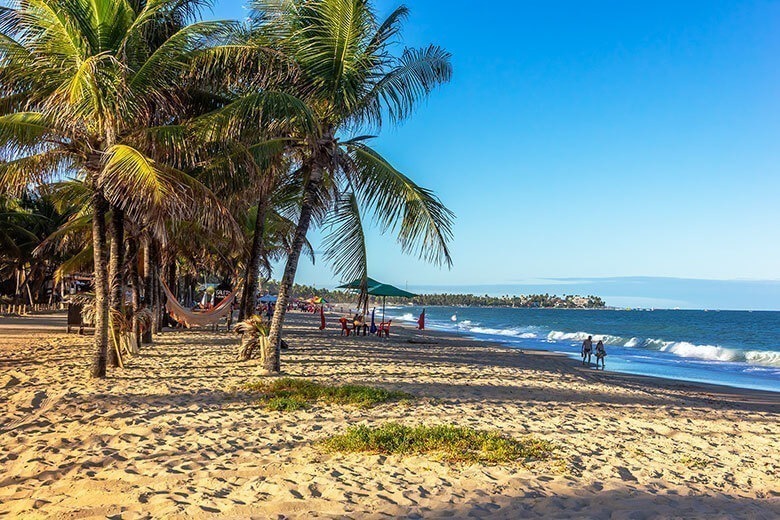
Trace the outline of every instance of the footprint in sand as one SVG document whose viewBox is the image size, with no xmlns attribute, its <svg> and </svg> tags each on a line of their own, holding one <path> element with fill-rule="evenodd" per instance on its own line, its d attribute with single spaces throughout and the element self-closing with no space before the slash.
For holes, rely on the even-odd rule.
<svg viewBox="0 0 780 520">
<path fill-rule="evenodd" d="M 3 382 L 2 388 L 10 388 L 17 385 L 21 382 L 21 379 L 17 378 L 14 374 L 9 374 L 6 378 L 4 384 Z"/>
<path fill-rule="evenodd" d="M 36 393 L 31 402 L 32 409 L 35 410 L 41 408 L 44 403 L 48 403 L 49 397 L 46 391 L 42 390 L 37 392 Z"/>
<path fill-rule="evenodd" d="M 624 467 L 618 467 L 616 468 L 620 476 L 623 481 L 637 481 L 637 478 L 633 475 L 631 471 Z"/>
<path fill-rule="evenodd" d="M 31 421 L 49 408 L 52 403 L 52 399 L 45 390 L 36 391 L 31 399 L 28 406 L 18 406 L 16 409 L 28 415 L 14 419 L 4 426 L 3 430 L 11 430 Z M 23 401 L 27 398 L 20 398 L 19 401 Z"/>
<path fill-rule="evenodd" d="M 308 486 L 308 490 L 311 496 L 315 498 L 318 498 L 322 496 L 322 494 L 314 483 L 313 483 Z"/>
</svg>

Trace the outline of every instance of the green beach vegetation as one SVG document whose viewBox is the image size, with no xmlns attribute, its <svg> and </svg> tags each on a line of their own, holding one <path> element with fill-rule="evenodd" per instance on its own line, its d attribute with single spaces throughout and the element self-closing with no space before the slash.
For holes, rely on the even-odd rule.
<svg viewBox="0 0 780 520">
<path fill-rule="evenodd" d="M 523 463 L 550 459 L 556 447 L 548 441 L 529 436 L 522 439 L 511 438 L 495 431 L 480 430 L 472 428 L 446 425 L 426 426 L 428 425 L 408 426 L 396 423 L 386 423 L 375 427 L 363 425 L 351 426 L 345 433 L 333 436 L 320 443 L 326 451 L 345 453 L 370 453 L 405 456 L 428 455 L 435 459 L 451 462 L 494 464 Z"/>
<path fill-rule="evenodd" d="M 369 145 L 385 123 L 401 123 L 413 115 L 418 104 L 452 76 L 449 52 L 435 45 L 409 49 L 399 45 L 402 26 L 409 13 L 403 6 L 380 20 L 369 0 L 249 0 L 247 21 L 203 21 L 206 0 L 22 0 L 0 10 L 0 191 L 3 214 L 0 223 L 2 289 L 12 300 L 36 302 L 66 291 L 63 282 L 70 274 L 88 274 L 94 296 L 94 355 L 90 375 L 105 378 L 107 366 L 121 366 L 119 315 L 125 317 L 135 344 L 151 342 L 166 321 L 164 285 L 187 294 L 201 277 L 212 276 L 242 290 L 240 320 L 253 316 L 261 278 L 269 278 L 272 262 L 284 263 L 277 310 L 259 352 L 266 370 L 278 373 L 284 317 L 301 255 L 315 255 L 306 237 L 312 228 L 326 229 L 323 256 L 343 280 L 367 277 L 368 265 L 364 227 L 370 221 L 397 238 L 400 249 L 437 265 L 450 266 L 453 215 L 430 189 L 418 185 Z M 150 327 L 138 317 L 151 309 Z"/>
<path fill-rule="evenodd" d="M 271 381 L 261 381 L 244 385 L 243 390 L 260 393 L 267 408 L 271 410 L 288 411 L 303 409 L 314 403 L 345 405 L 351 405 L 363 408 L 369 408 L 382 403 L 413 399 L 412 395 L 402 392 L 361 385 L 327 385 L 308 380 L 291 378 L 283 378 Z"/>
<path fill-rule="evenodd" d="M 399 305 L 436 306 L 508 307 L 545 308 L 605 308 L 605 301 L 597 296 L 534 294 L 512 296 L 508 295 L 500 296 L 448 293 L 437 293 L 435 294 L 421 294 L 409 299 L 403 298 L 387 297 L 387 303 Z M 291 288 L 291 293 L 294 298 L 307 298 L 313 295 L 322 297 L 331 302 L 354 302 L 356 298 L 355 292 L 318 288 L 313 286 L 296 284 Z M 262 290 L 275 295 L 279 289 L 279 282 L 274 280 L 263 281 Z"/>
<path fill-rule="evenodd" d="M 413 304 L 424 306 L 462 306 L 485 307 L 514 307 L 537 308 L 605 308 L 605 302 L 600 297 L 591 295 L 586 296 L 570 295 L 561 296 L 546 294 L 538 294 L 511 296 L 491 296 L 487 295 L 481 296 L 470 294 L 423 294 L 412 299 Z M 405 303 L 399 300 L 392 303 Z"/>
</svg>

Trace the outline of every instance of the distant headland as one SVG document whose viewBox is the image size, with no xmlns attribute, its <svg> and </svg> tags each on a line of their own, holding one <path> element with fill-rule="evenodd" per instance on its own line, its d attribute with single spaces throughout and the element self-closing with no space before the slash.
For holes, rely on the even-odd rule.
<svg viewBox="0 0 780 520">
<path fill-rule="evenodd" d="M 480 296 L 472 294 L 423 294 L 412 299 L 412 304 L 424 306 L 459 306 L 482 307 L 509 307 L 532 308 L 605 308 L 605 303 L 600 297 L 591 295 L 586 296 L 574 295 L 566 295 L 560 296 L 548 294 L 535 294 L 511 296 L 507 295 L 498 297 L 486 295 Z"/>
<path fill-rule="evenodd" d="M 548 308 L 567 308 L 571 309 L 582 308 L 595 308 L 600 309 L 607 308 L 603 298 L 596 296 L 564 295 L 538 294 L 497 296 L 453 293 L 432 293 L 418 295 L 411 299 L 387 297 L 387 304 L 409 304 L 421 306 L 456 306 L 489 307 Z M 295 284 L 291 291 L 293 298 L 307 298 L 313 296 L 319 296 L 330 302 L 349 302 L 355 299 L 355 293 L 349 291 L 324 289 L 306 285 Z M 263 291 L 272 294 L 276 294 L 278 290 L 278 281 L 270 280 L 263 283 Z"/>
</svg>

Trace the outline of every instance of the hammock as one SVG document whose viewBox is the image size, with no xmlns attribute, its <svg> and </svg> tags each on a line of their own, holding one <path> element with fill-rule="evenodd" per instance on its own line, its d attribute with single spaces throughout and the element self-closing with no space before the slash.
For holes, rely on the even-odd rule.
<svg viewBox="0 0 780 520">
<path fill-rule="evenodd" d="M 211 310 L 198 312 L 191 311 L 180 305 L 177 299 L 170 290 L 164 281 L 160 280 L 164 292 L 166 296 L 166 307 L 171 316 L 188 328 L 195 326 L 205 326 L 217 324 L 223 318 L 232 313 L 232 304 L 236 297 L 238 288 Z"/>
</svg>

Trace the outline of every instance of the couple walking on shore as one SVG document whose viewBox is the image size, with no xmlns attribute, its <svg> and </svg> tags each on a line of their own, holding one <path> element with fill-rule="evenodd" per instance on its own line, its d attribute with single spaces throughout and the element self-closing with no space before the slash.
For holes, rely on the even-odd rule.
<svg viewBox="0 0 780 520">
<path fill-rule="evenodd" d="M 586 362 L 587 357 L 587 364 L 590 365 L 593 348 L 592 336 L 588 336 L 586 340 L 583 341 L 581 354 L 582 356 L 582 360 L 583 366 Z M 605 363 L 606 351 L 602 340 L 598 340 L 595 351 L 596 357 L 596 368 L 598 369 L 600 363 L 603 370 L 605 369 Z"/>
</svg>

